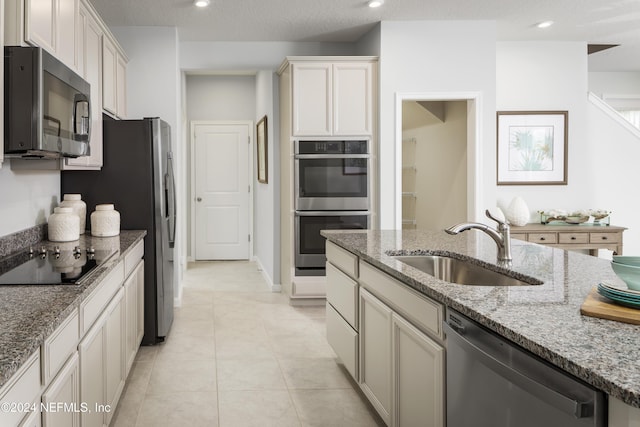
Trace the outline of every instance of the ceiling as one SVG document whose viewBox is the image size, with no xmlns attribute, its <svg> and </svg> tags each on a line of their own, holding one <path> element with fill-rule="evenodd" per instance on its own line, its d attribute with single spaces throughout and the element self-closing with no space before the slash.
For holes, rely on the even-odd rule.
<svg viewBox="0 0 640 427">
<path fill-rule="evenodd" d="M 498 40 L 511 41 L 531 40 L 584 41 L 590 44 L 619 44 L 620 46 L 590 55 L 588 68 L 593 71 L 640 71 L 640 0 L 389 0 L 379 9 L 369 9 L 363 0 L 211 0 L 211 5 L 204 9 L 195 8 L 192 0 L 90 0 L 109 26 L 176 26 L 181 41 L 296 41 L 355 42 L 379 21 L 424 20 L 496 20 Z M 537 29 L 533 24 L 550 19 L 556 23 L 546 30 Z"/>
</svg>

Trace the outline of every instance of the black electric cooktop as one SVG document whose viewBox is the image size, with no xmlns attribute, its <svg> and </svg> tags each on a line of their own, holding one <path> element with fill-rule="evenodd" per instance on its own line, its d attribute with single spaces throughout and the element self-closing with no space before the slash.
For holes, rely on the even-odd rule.
<svg viewBox="0 0 640 427">
<path fill-rule="evenodd" d="M 7 285 L 54 285 L 75 284 L 99 265 L 108 260 L 115 252 L 111 250 L 98 250 L 91 248 L 81 248 L 77 245 L 74 249 L 62 249 L 58 247 L 49 248 L 43 247 L 37 249 L 32 248 L 0 260 L 0 286 Z"/>
</svg>

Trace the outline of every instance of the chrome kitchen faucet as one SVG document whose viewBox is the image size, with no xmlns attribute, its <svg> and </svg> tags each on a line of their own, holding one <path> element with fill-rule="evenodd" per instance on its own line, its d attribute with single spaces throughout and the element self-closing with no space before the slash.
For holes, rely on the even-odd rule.
<svg viewBox="0 0 640 427">
<path fill-rule="evenodd" d="M 490 236 L 496 243 L 498 248 L 498 253 L 497 255 L 499 264 L 503 266 L 510 266 L 512 261 L 510 239 L 510 227 L 507 223 L 500 220 L 491 215 L 490 211 L 487 209 L 485 213 L 487 217 L 497 222 L 498 226 L 496 230 L 485 224 L 472 222 L 468 223 L 463 223 L 457 224 L 445 229 L 446 232 L 453 235 L 472 229 L 476 229 L 484 232 Z"/>
</svg>

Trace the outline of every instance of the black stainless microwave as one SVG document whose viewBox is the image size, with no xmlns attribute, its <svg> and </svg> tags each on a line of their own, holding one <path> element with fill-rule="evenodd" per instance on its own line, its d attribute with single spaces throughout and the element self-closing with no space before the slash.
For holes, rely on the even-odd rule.
<svg viewBox="0 0 640 427">
<path fill-rule="evenodd" d="M 41 158 L 74 157 L 86 156 L 90 154 L 90 85 L 67 66 L 41 48 L 35 47 L 5 46 L 4 55 L 5 84 L 4 115 L 4 147 L 6 157 Z"/>
</svg>

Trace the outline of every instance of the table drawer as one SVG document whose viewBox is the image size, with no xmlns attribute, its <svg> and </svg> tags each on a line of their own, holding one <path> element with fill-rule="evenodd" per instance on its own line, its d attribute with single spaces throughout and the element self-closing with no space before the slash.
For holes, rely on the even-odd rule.
<svg viewBox="0 0 640 427">
<path fill-rule="evenodd" d="M 558 237 L 559 243 L 566 244 L 582 244 L 589 243 L 589 235 L 586 233 L 572 233 L 559 233 Z"/>
<path fill-rule="evenodd" d="M 590 243 L 616 244 L 621 242 L 621 233 L 590 233 L 589 235 Z"/>
<path fill-rule="evenodd" d="M 557 233 L 529 233 L 528 236 L 527 241 L 542 244 L 553 244 L 557 243 Z"/>
</svg>

